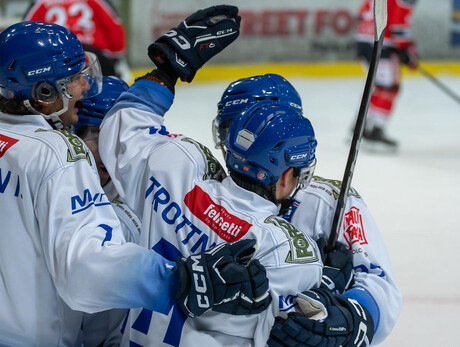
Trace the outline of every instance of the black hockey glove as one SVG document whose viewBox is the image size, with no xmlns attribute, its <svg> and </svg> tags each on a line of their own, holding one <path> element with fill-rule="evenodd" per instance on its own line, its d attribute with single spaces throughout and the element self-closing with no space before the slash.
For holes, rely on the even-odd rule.
<svg viewBox="0 0 460 347">
<path fill-rule="evenodd" d="M 298 346 L 307 347 L 311 346 L 322 347 L 330 347 L 337 346 L 348 347 L 357 346 L 366 347 L 371 343 L 374 333 L 374 325 L 373 320 L 369 312 L 355 300 L 344 295 L 332 294 L 326 290 L 314 289 L 299 294 L 297 302 L 305 315 L 294 313 L 289 314 L 287 319 L 277 318 L 271 332 L 267 344 L 272 347 L 289 346 Z"/>
<path fill-rule="evenodd" d="M 241 18 L 238 14 L 238 8 L 234 6 L 220 5 L 200 10 L 187 17 L 183 22 L 159 38 L 149 46 L 148 53 L 150 58 L 158 68 L 172 69 L 179 76 L 182 81 L 186 81 L 190 83 L 193 79 L 196 73 L 204 64 L 230 44 L 238 37 Z"/>
<path fill-rule="evenodd" d="M 265 269 L 257 259 L 250 260 L 254 252 L 255 240 L 244 239 L 231 243 L 223 243 L 205 252 L 185 258 L 181 257 L 176 260 L 176 267 L 179 277 L 179 288 L 177 296 L 178 303 L 182 310 L 190 317 L 198 316 L 211 309 L 215 311 L 237 315 L 257 314 L 262 312 L 270 305 L 271 297 L 268 292 L 268 282 Z"/>
<path fill-rule="evenodd" d="M 403 48 L 399 50 L 400 59 L 402 63 L 406 65 L 411 69 L 415 69 L 418 67 L 419 61 L 418 49 L 415 43 L 411 42 L 410 44 Z"/>
<path fill-rule="evenodd" d="M 320 288 L 327 289 L 333 293 L 340 294 L 347 290 L 352 283 L 354 271 L 353 270 L 353 258 L 352 253 L 348 247 L 343 244 L 337 242 L 334 249 L 330 251 L 328 249 L 323 256 L 323 261 L 324 265 L 322 278 Z M 323 240 L 317 242 L 320 247 L 324 243 L 324 239 L 320 239 Z"/>
</svg>

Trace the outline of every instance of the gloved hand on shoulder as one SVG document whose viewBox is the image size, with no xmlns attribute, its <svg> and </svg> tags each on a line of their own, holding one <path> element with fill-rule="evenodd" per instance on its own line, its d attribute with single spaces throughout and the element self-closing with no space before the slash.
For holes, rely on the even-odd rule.
<svg viewBox="0 0 460 347">
<path fill-rule="evenodd" d="M 176 260 L 176 268 L 179 278 L 179 288 L 177 296 L 178 304 L 185 313 L 190 317 L 198 316 L 209 310 L 236 315 L 258 314 L 264 311 L 272 301 L 269 293 L 268 280 L 265 269 L 256 258 L 251 260 L 254 250 L 255 240 L 245 239 L 230 243 L 222 243 L 207 251 L 185 258 L 181 257 Z"/>
</svg>

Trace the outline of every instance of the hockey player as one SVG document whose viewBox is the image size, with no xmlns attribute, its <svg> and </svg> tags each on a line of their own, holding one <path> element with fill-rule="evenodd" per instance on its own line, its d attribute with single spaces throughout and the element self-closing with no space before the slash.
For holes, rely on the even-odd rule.
<svg viewBox="0 0 460 347">
<path fill-rule="evenodd" d="M 375 84 L 372 94 L 363 135 L 363 146 L 376 151 L 396 151 L 398 142 L 387 136 L 386 129 L 394 108 L 395 101 L 400 91 L 401 77 L 401 62 L 411 69 L 416 69 L 419 61 L 417 47 L 412 38 L 411 19 L 416 0 L 388 0 L 387 5 L 388 18 L 381 55 L 376 76 Z M 371 59 L 374 40 L 373 0 L 365 0 L 359 10 L 356 33 L 358 56 L 367 68 Z"/>
<path fill-rule="evenodd" d="M 372 316 L 375 328 L 373 344 L 378 344 L 386 338 L 395 324 L 401 308 L 401 294 L 392 277 L 389 258 L 379 231 L 362 198 L 353 188 L 347 201 L 342 231 L 338 239 L 338 251 L 326 255 L 322 287 L 341 294 L 345 291 L 345 296 L 354 299 L 365 307 Z M 274 104 L 293 105 L 294 110 L 301 109 L 302 104 L 298 93 L 288 81 L 277 75 L 275 85 L 273 74 L 243 78 L 229 84 L 218 104 L 218 113 L 213 122 L 213 131 L 216 148 L 221 148 L 225 155 L 226 150 L 224 142 L 233 119 L 261 100 Z M 288 211 L 282 217 L 315 240 L 320 241 L 329 237 L 341 182 L 314 176 L 310 183 L 296 194 Z M 270 344 L 274 346 L 294 346 L 298 344 L 315 345 L 321 339 L 332 344 L 332 340 L 340 335 L 327 336 L 325 328 L 323 337 L 318 333 L 311 335 L 288 336 L 290 332 L 299 332 L 306 329 L 313 330 L 312 325 L 297 323 L 301 319 L 297 316 L 293 316 L 283 323 L 279 322 L 274 329 Z M 344 253 L 344 249 L 352 249 L 354 273 L 351 289 L 349 283 L 347 258 Z M 343 337 L 351 338 L 354 332 L 352 326 L 344 325 Z M 322 328 L 331 321 L 325 320 L 324 326 L 318 325 L 318 329 Z M 305 340 L 309 337 L 313 338 L 309 343 Z M 344 321 L 337 321 L 340 325 Z"/>
<path fill-rule="evenodd" d="M 82 100 L 78 110 L 78 121 L 74 126 L 74 133 L 81 138 L 93 155 L 97 169 L 101 185 L 107 198 L 111 203 L 114 210 L 120 222 L 123 233 L 127 242 L 131 242 L 138 243 L 141 225 L 139 218 L 121 201 L 117 199 L 118 195 L 107 171 L 100 158 L 98 147 L 99 127 L 105 115 L 122 92 L 128 90 L 128 85 L 122 80 L 114 76 L 108 77 L 104 76 L 102 80 L 102 90 L 98 95 Z M 114 309 L 92 314 L 83 314 L 81 332 L 82 330 L 82 344 L 85 346 L 114 345 L 120 345 L 122 337 L 120 327 L 123 320 L 128 311 L 127 309 Z"/>
<path fill-rule="evenodd" d="M 173 102 L 175 82 L 179 78 L 190 83 L 197 69 L 236 38 L 239 30 L 239 19 L 236 6 L 216 6 L 194 13 L 150 46 L 149 55 L 159 68 L 140 78 L 119 98 L 102 123 L 99 151 L 119 193 L 129 206 L 143 221 L 139 244 L 153 249 L 167 258 L 190 255 L 218 242 L 253 238 L 257 240 L 255 256 L 265 267 L 270 282 L 271 307 L 258 317 L 248 316 L 234 317 L 220 313 L 208 312 L 198 318 L 191 320 L 174 307 L 166 317 L 145 308 L 130 310 L 125 329 L 123 345 L 166 346 L 265 346 L 276 315 L 285 315 L 294 309 L 292 298 L 296 292 L 320 285 L 322 264 L 316 243 L 278 216 L 279 202 L 290 195 L 297 185 L 305 184 L 314 165 L 316 141 L 309 121 L 284 106 L 255 108 L 247 130 L 264 129 L 257 137 L 247 154 L 242 149 L 250 144 L 250 138 L 237 136 L 234 144 L 244 146 L 229 164 L 235 171 L 235 176 L 224 178 L 224 170 L 208 149 L 196 141 L 183 135 L 169 133 L 164 125 L 163 117 Z M 269 305 L 270 299 L 255 294 L 247 305 Z M 248 159 L 248 173 L 242 165 L 240 170 L 236 167 L 239 154 Z M 270 166 L 264 171 L 257 172 L 257 168 L 270 162 Z M 285 132 L 276 131 L 285 123 Z"/>
<path fill-rule="evenodd" d="M 99 128 L 105 115 L 111 108 L 120 94 L 128 89 L 128 85 L 122 80 L 114 76 L 103 76 L 102 92 L 93 97 L 85 99 L 79 104 L 78 117 L 78 121 L 74 126 L 74 133 L 81 138 L 93 155 L 97 169 L 101 185 L 107 198 L 111 203 L 122 225 L 122 229 L 124 233 L 126 241 L 137 243 L 139 235 L 141 223 L 137 216 L 121 201 L 110 177 L 100 157 L 98 146 L 99 132 Z"/>
<path fill-rule="evenodd" d="M 82 139 L 90 150 L 94 157 L 101 184 L 109 201 L 111 201 L 118 195 L 115 189 L 108 173 L 100 158 L 98 147 L 99 127 L 105 115 L 113 105 L 120 94 L 128 89 L 128 85 L 122 80 L 113 76 L 108 77 L 104 76 L 102 92 L 94 97 L 83 100 L 79 106 L 78 115 L 78 121 L 74 126 L 74 133 Z"/>
<path fill-rule="evenodd" d="M 91 54 L 85 55 L 80 42 L 72 32 L 58 25 L 38 22 L 21 22 L 8 27 L 0 35 L 0 217 L 2 224 L 2 241 L 0 245 L 0 345 L 78 346 L 83 312 L 91 313 L 112 308 L 144 307 L 166 313 L 177 301 L 190 312 L 198 315 L 225 302 L 225 310 L 238 310 L 241 306 L 239 293 L 251 287 L 256 279 L 262 291 L 268 287 L 261 264 L 252 261 L 249 268 L 240 264 L 250 259 L 238 259 L 238 254 L 250 252 L 253 241 L 223 244 L 208 252 L 199 254 L 192 259 L 167 260 L 154 252 L 125 241 L 119 223 L 99 183 L 93 157 L 78 137 L 62 129 L 75 123 L 78 119 L 76 102 L 99 92 L 102 78 L 97 59 Z M 247 313 L 257 313 L 261 311 L 243 304 Z M 200 299 L 207 299 L 206 310 Z M 252 268 L 261 269 L 254 274 Z"/>
<path fill-rule="evenodd" d="M 110 1 L 104 0 L 68 0 L 64 1 L 44 0 L 36 0 L 31 3 L 24 16 L 24 20 L 29 21 L 39 21 L 53 23 L 64 26 L 77 35 L 85 50 L 96 54 L 101 65 L 103 76 L 117 76 L 126 81 L 131 81 L 133 77 L 126 61 L 126 39 L 125 30 L 122 20 L 115 10 Z"/>
</svg>

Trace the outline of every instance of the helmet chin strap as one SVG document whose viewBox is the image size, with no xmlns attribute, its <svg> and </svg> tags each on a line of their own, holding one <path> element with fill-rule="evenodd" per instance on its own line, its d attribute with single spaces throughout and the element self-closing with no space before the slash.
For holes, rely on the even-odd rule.
<svg viewBox="0 0 460 347">
<path fill-rule="evenodd" d="M 47 115 L 36 110 L 31 104 L 29 100 L 24 100 L 23 103 L 28 110 L 32 113 L 34 114 L 41 115 L 46 119 L 53 129 L 61 130 L 65 128 L 59 116 L 68 110 L 68 105 L 69 99 L 73 97 L 66 93 L 67 94 L 61 94 L 61 98 L 63 102 L 63 108 L 60 110 Z"/>
</svg>

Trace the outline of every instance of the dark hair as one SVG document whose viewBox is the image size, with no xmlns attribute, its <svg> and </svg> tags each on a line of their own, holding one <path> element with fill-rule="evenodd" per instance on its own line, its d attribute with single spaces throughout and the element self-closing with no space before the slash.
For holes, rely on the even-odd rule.
<svg viewBox="0 0 460 347">
<path fill-rule="evenodd" d="M 81 138 L 85 137 L 89 132 L 91 128 L 96 128 L 92 126 L 79 126 L 75 132 L 75 136 L 76 135 Z"/>
<path fill-rule="evenodd" d="M 23 103 L 12 99 L 8 99 L 2 96 L 0 96 L 0 111 L 7 114 L 16 115 L 27 115 L 31 114 L 31 113 Z M 41 104 L 34 100 L 31 100 L 31 104 L 33 108 L 40 112 L 42 111 L 42 107 Z"/>
</svg>

